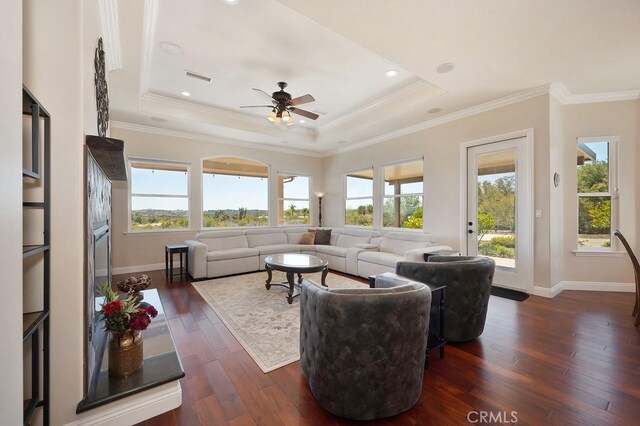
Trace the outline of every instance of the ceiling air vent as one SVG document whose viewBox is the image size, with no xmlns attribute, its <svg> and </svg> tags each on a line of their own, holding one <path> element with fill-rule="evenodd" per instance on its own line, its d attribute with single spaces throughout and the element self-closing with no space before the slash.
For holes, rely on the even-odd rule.
<svg viewBox="0 0 640 426">
<path fill-rule="evenodd" d="M 209 83 L 211 82 L 212 78 L 210 77 L 205 76 L 191 71 L 185 70 L 185 76 L 193 78 L 199 80 Z"/>
</svg>

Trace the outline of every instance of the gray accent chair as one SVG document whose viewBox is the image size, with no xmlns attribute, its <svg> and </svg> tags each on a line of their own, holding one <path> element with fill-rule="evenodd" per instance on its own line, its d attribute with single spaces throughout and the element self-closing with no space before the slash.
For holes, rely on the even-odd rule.
<svg viewBox="0 0 640 426">
<path fill-rule="evenodd" d="M 343 417 L 356 420 L 369 420 L 393 416 L 409 409 L 418 401 L 422 390 L 431 300 L 431 290 L 426 286 L 415 281 L 391 288 L 332 289 L 323 287 L 309 280 L 303 280 L 300 303 L 300 351 L 302 372 L 308 381 L 312 393 L 321 406 L 331 413 Z"/>
<path fill-rule="evenodd" d="M 458 256 L 430 256 L 427 262 L 399 262 L 396 267 L 396 276 L 436 286 L 447 285 L 444 318 L 444 338 L 450 342 L 465 342 L 475 339 L 481 335 L 484 329 L 495 268 L 495 263 L 491 258 Z"/>
</svg>

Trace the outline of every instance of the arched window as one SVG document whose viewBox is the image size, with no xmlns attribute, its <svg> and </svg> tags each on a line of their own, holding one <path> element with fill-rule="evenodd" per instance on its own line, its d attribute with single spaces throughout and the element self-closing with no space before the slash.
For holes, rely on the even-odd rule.
<svg viewBox="0 0 640 426">
<path fill-rule="evenodd" d="M 268 195 L 269 190 L 268 179 L 268 166 L 260 162 L 241 158 L 227 157 L 217 157 L 203 160 L 202 176 L 203 228 L 269 226 Z"/>
</svg>

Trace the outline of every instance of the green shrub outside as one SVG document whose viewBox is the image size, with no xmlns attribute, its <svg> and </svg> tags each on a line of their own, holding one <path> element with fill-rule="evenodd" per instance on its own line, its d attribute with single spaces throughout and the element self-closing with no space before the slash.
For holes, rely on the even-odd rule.
<svg viewBox="0 0 640 426">
<path fill-rule="evenodd" d="M 478 245 L 478 250 L 480 254 L 487 256 L 505 258 L 515 258 L 515 236 L 497 236 L 488 241 L 481 241 Z"/>
</svg>

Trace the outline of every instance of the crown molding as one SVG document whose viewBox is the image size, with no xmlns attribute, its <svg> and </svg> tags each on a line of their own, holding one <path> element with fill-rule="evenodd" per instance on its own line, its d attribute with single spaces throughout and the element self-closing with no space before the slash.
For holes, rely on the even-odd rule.
<svg viewBox="0 0 640 426">
<path fill-rule="evenodd" d="M 458 120 L 495 109 L 536 97 L 549 94 L 549 85 L 544 85 L 519 92 L 487 102 L 419 123 L 368 139 L 331 151 L 330 155 L 337 154 L 350 151 L 385 141 L 393 139 Z"/>
<path fill-rule="evenodd" d="M 564 84 L 558 82 L 550 85 L 549 94 L 561 103 L 566 105 L 607 102 L 635 100 L 640 99 L 640 90 L 633 90 L 613 92 L 607 92 L 580 94 L 573 94 L 568 90 Z"/>
<path fill-rule="evenodd" d="M 156 26 L 158 10 L 158 0 L 145 0 L 144 6 L 143 23 L 142 43 L 140 77 L 140 92 L 141 96 L 149 91 L 149 86 L 153 48 L 153 42 Z"/>
<path fill-rule="evenodd" d="M 423 80 L 418 80 L 396 91 L 390 93 L 360 108 L 358 108 L 349 113 L 343 115 L 323 125 L 318 128 L 319 133 L 325 132 L 363 116 L 378 109 L 386 107 L 391 103 L 406 97 L 416 91 L 429 86 L 437 87 Z"/>
<path fill-rule="evenodd" d="M 106 60 L 108 71 L 114 71 L 122 68 L 122 54 L 120 38 L 117 0 L 99 0 L 100 17 L 101 21 L 104 45 L 105 45 Z"/>
<path fill-rule="evenodd" d="M 224 145 L 235 146 L 289 154 L 307 156 L 305 157 L 321 158 L 325 156 L 321 153 L 300 149 L 290 148 L 286 148 L 270 145 L 260 145 L 255 143 L 216 137 L 195 133 L 161 128 L 119 121 L 110 121 L 110 128 L 114 128 L 161 135 L 215 143 Z"/>
</svg>

